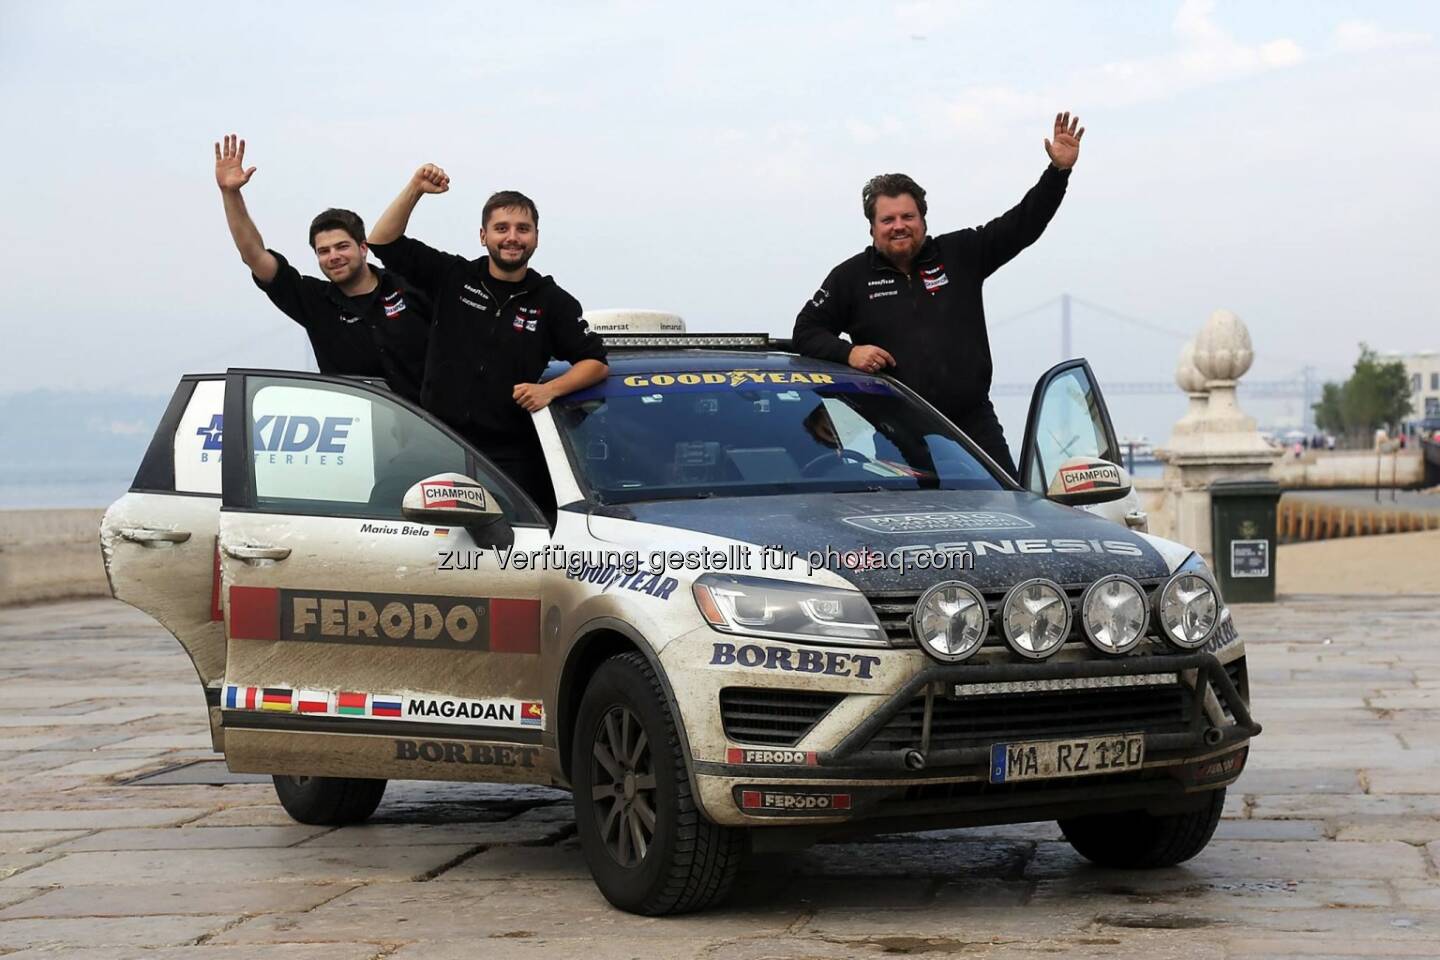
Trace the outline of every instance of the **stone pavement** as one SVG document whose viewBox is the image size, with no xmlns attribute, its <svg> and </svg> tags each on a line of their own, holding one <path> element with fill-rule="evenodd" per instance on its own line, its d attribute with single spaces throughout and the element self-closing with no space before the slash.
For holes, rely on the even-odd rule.
<svg viewBox="0 0 1440 960">
<path fill-rule="evenodd" d="M 1440 597 L 1307 597 L 1235 610 L 1248 646 L 1256 716 L 1266 725 L 1212 845 L 1188 865 L 1156 872 L 1109 871 L 1081 862 L 1050 823 L 889 837 L 755 860 L 730 904 L 705 915 L 642 919 L 612 910 L 595 891 L 576 848 L 567 794 L 547 789 L 394 782 L 372 824 L 336 830 L 294 824 L 281 812 L 268 783 L 126 785 L 136 775 L 210 758 L 202 701 L 188 660 L 174 640 L 148 618 L 114 601 L 94 600 L 0 612 L 0 952 L 7 960 L 36 957 L 216 960 L 422 958 L 816 958 L 912 955 L 1018 958 L 1434 957 L 1440 954 Z"/>
</svg>

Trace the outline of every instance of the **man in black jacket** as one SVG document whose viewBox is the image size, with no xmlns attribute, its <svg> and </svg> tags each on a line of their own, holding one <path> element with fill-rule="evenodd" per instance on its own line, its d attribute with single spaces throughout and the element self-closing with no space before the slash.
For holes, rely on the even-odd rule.
<svg viewBox="0 0 1440 960">
<path fill-rule="evenodd" d="M 395 273 L 369 264 L 362 218 L 348 210 L 328 208 L 313 219 L 308 238 L 326 280 L 303 275 L 280 254 L 266 247 L 240 193 L 256 170 L 244 167 L 245 141 L 232 134 L 215 144 L 216 176 L 232 238 L 257 287 L 284 313 L 305 328 L 313 348 L 320 373 L 384 378 L 395 392 L 414 402 L 420 399 L 430 320 L 430 303 Z"/>
<path fill-rule="evenodd" d="M 1013 477 L 1017 471 L 989 397 L 992 367 L 982 301 L 982 281 L 1039 237 L 1062 201 L 1084 130 L 1068 112 L 1056 115 L 1053 140 L 1043 141 L 1051 164 L 1017 206 L 981 227 L 927 237 L 925 191 L 903 173 L 876 176 L 861 190 L 865 215 L 869 221 L 873 245 L 835 267 L 797 317 L 793 337 L 796 348 L 808 356 L 845 363 L 861 371 L 876 372 L 886 368 L 952 420 Z"/>
<path fill-rule="evenodd" d="M 424 164 L 374 225 L 369 246 L 390 266 L 401 271 L 432 300 L 434 312 L 421 404 L 462 434 L 550 513 L 555 506 L 553 489 L 531 416 L 556 398 L 599 382 L 608 373 L 604 344 L 583 320 L 581 304 L 552 280 L 527 266 L 538 245 L 538 212 L 532 200 L 514 190 L 493 194 L 483 207 L 480 239 L 489 255 L 473 260 L 436 250 L 403 234 L 421 196 L 447 192 L 450 179 L 438 165 Z M 572 362 L 572 369 L 546 383 L 538 382 L 551 358 Z"/>
</svg>

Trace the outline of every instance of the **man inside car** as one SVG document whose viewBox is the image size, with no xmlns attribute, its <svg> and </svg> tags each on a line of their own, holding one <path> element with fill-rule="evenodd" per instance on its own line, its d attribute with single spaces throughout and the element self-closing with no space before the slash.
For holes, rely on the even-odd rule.
<svg viewBox="0 0 1440 960">
<path fill-rule="evenodd" d="M 325 281 L 303 275 L 280 254 L 266 247 L 240 193 L 257 169 L 244 167 L 245 142 L 232 133 L 215 145 L 216 176 L 231 236 L 255 283 L 281 311 L 306 329 L 320 373 L 383 378 L 396 393 L 412 401 L 420 400 L 430 313 L 428 301 L 396 274 L 369 264 L 362 219 L 351 211 L 333 208 L 321 212 L 310 224 L 309 239 Z"/>
<path fill-rule="evenodd" d="M 420 168 L 371 229 L 370 245 L 386 264 L 409 276 L 436 305 L 421 403 L 459 432 L 518 483 L 548 514 L 555 509 L 554 493 L 530 414 L 560 397 L 603 380 L 608 370 L 603 342 L 585 323 L 579 302 L 548 277 L 527 266 L 538 245 L 538 212 L 532 199 L 516 191 L 495 192 L 484 205 L 479 237 L 488 254 L 474 260 L 439 251 L 405 235 L 409 217 L 422 196 L 447 192 L 451 180 L 440 167 L 428 163 Z M 571 370 L 543 384 L 538 381 L 552 358 L 571 362 Z"/>
<path fill-rule="evenodd" d="M 1012 477 L 1017 471 L 989 396 L 992 366 L 983 308 L 983 280 L 1040 237 L 1063 198 L 1084 130 L 1068 112 L 1056 115 L 1052 140 L 1043 141 L 1051 163 L 1018 205 L 983 226 L 931 237 L 927 235 L 925 190 L 903 173 L 874 176 L 862 189 L 862 208 L 869 223 L 872 245 L 834 268 L 797 316 L 793 337 L 795 348 L 806 355 L 847 364 L 866 373 L 888 370 L 953 421 Z"/>
</svg>

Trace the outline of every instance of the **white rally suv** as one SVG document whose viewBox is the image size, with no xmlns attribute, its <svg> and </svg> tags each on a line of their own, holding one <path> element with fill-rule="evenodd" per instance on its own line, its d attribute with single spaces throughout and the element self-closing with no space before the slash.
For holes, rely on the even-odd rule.
<svg viewBox="0 0 1440 960">
<path fill-rule="evenodd" d="M 570 787 L 585 857 L 604 896 L 626 910 L 654 914 L 700 909 L 724 896 L 747 849 L 780 849 L 870 832 L 1055 819 L 1079 852 L 1102 865 L 1173 865 L 1205 847 L 1258 727 L 1250 715 L 1243 644 L 1207 568 L 1191 550 L 1120 523 L 1130 491 L 1104 401 L 1083 359 L 1057 365 L 1036 385 L 1016 485 L 931 407 L 893 380 L 798 356 L 763 336 L 612 336 L 610 377 L 534 415 L 559 509 L 552 518 L 446 425 L 374 383 L 331 376 L 257 369 L 182 378 L 129 491 L 106 512 L 101 543 L 114 595 L 155 616 L 189 653 L 206 694 L 213 740 L 232 770 L 272 774 L 283 807 L 301 822 L 347 824 L 370 816 L 390 779 L 509 781 Z"/>
</svg>

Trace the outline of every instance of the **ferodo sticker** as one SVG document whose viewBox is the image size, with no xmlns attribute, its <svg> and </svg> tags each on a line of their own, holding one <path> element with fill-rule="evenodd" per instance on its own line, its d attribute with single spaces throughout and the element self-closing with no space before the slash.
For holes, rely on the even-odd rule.
<svg viewBox="0 0 1440 960">
<path fill-rule="evenodd" d="M 808 814 L 851 811 L 853 798 L 847 793 L 828 793 L 803 791 L 737 788 L 741 808 L 748 812 Z"/>
<path fill-rule="evenodd" d="M 789 749 L 759 748 L 745 748 L 729 747 L 727 751 L 727 764 L 738 764 L 817 765 L 817 756 L 815 752 Z"/>
<path fill-rule="evenodd" d="M 483 598 L 379 594 L 330 591 L 308 591 L 232 586 L 229 592 L 229 625 L 231 639 L 278 640 L 482 651 L 496 653 L 539 653 L 539 601 L 529 599 Z"/>
<path fill-rule="evenodd" d="M 1069 466 L 1061 466 L 1057 474 L 1057 480 L 1063 493 L 1075 493 L 1093 490 L 1116 489 L 1121 486 L 1119 470 L 1116 465 L 1103 461 L 1091 461 L 1081 465 Z"/>
<path fill-rule="evenodd" d="M 422 508 L 427 509 L 454 509 L 469 510 L 482 513 L 489 512 L 486 493 L 483 487 L 477 484 L 446 480 L 421 482 Z"/>
</svg>

